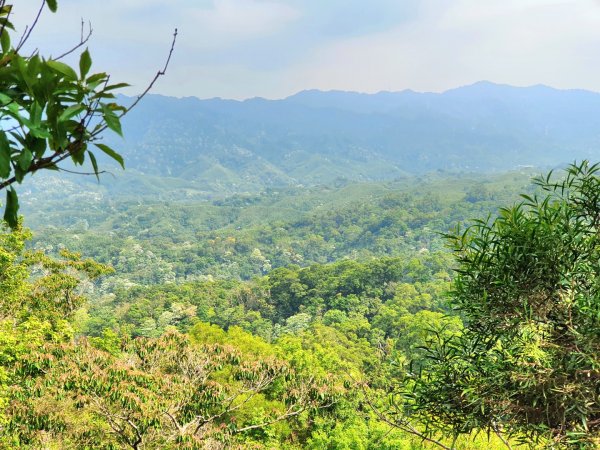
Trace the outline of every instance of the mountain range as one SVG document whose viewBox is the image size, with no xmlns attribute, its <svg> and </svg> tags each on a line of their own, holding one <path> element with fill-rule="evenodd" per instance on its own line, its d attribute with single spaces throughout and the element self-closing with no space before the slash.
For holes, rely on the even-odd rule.
<svg viewBox="0 0 600 450">
<path fill-rule="evenodd" d="M 469 172 L 490 172 L 514 169 L 523 166 L 547 167 L 561 165 L 580 159 L 600 160 L 600 94 L 582 90 L 560 90 L 544 86 L 516 87 L 485 82 L 478 83 L 440 93 L 421 93 L 409 91 L 364 94 L 352 92 L 307 90 L 277 101 L 257 98 L 241 101 L 220 99 L 176 98 L 150 94 L 123 120 L 125 140 L 112 136 L 107 141 L 124 155 L 128 171 L 115 179 L 107 178 L 108 186 L 153 192 L 168 189 L 180 190 L 184 195 L 210 195 L 252 191 L 283 185 L 311 185 L 343 179 L 360 181 L 394 179 L 436 171 Z M 132 98 L 120 97 L 118 101 L 127 104 Z"/>
</svg>

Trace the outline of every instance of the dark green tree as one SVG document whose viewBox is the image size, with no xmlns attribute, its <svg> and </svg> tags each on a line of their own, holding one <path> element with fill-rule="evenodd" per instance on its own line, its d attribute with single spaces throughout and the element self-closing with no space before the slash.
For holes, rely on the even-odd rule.
<svg viewBox="0 0 600 450">
<path fill-rule="evenodd" d="M 16 7 L 4 0 L 0 0 L 0 188 L 7 191 L 4 219 L 13 227 L 17 226 L 18 199 L 14 184 L 22 182 L 26 176 L 45 169 L 60 170 L 59 163 L 69 158 L 75 165 L 83 165 L 87 157 L 96 176 L 100 173 L 94 151 L 99 150 L 123 166 L 123 159 L 117 152 L 99 141 L 101 135 L 107 128 L 118 134 L 122 134 L 121 119 L 153 85 L 157 78 L 165 72 L 171 53 L 163 69 L 159 71 L 144 93 L 129 108 L 116 103 L 114 91 L 128 85 L 124 83 L 111 83 L 109 74 L 103 72 L 91 73 L 92 59 L 87 49 L 81 51 L 77 70 L 62 61 L 66 56 L 74 53 L 86 45 L 89 34 L 71 49 L 56 57 L 43 57 L 37 50 L 32 53 L 24 53 L 24 47 L 31 37 L 42 11 L 46 6 L 54 13 L 57 8 L 56 0 L 43 1 L 37 16 L 18 40 L 10 19 Z"/>
<path fill-rule="evenodd" d="M 600 435 L 600 166 L 585 162 L 566 169 L 566 176 L 558 179 L 551 174 L 534 180 L 540 192 L 532 196 L 523 195 L 523 201 L 512 207 L 501 209 L 497 218 L 487 221 L 479 220 L 462 232 L 459 228 L 449 238 L 456 256 L 457 265 L 452 302 L 463 317 L 465 328 L 462 334 L 433 338 L 427 349 L 429 364 L 409 382 L 407 412 L 427 425 L 427 429 L 457 435 L 483 429 L 553 448 L 584 448 L 597 446 Z"/>
</svg>

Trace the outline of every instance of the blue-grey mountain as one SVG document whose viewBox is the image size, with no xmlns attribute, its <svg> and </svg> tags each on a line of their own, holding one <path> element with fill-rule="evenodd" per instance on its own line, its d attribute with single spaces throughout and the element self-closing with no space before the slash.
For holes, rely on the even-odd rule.
<svg viewBox="0 0 600 450">
<path fill-rule="evenodd" d="M 281 100 L 252 99 L 239 101 L 217 99 L 177 98 L 149 95 L 125 121 L 125 141 L 112 142 L 124 155 L 128 168 L 145 175 L 171 178 L 205 192 L 236 192 L 290 184 L 317 184 L 341 178 L 360 180 L 390 179 L 433 171 L 500 171 L 524 165 L 554 166 L 585 158 L 600 159 L 600 94 L 579 90 L 559 90 L 543 86 L 520 88 L 485 82 L 440 93 L 420 93 L 409 91 L 369 94 L 335 91 L 305 91 Z"/>
</svg>

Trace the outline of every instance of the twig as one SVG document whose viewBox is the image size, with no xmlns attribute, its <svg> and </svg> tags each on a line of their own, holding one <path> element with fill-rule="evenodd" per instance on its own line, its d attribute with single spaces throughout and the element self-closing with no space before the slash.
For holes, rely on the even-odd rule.
<svg viewBox="0 0 600 450">
<path fill-rule="evenodd" d="M 133 104 L 128 107 L 121 115 L 120 118 L 126 114 L 136 106 L 147 93 L 151 90 L 153 86 L 159 78 L 165 74 L 170 62 L 173 53 L 178 33 L 177 27 L 174 32 L 172 41 L 169 53 L 164 66 L 161 71 L 159 70 L 146 88 L 136 99 Z"/>
<path fill-rule="evenodd" d="M 31 165 L 27 172 L 28 173 L 33 173 L 38 170 L 46 168 L 54 165 L 62 161 L 72 155 L 69 151 L 62 153 L 55 153 L 51 156 L 39 160 L 35 163 Z M 16 175 L 0 183 L 0 190 L 5 188 L 12 184 L 16 181 Z"/>
<path fill-rule="evenodd" d="M 362 384 L 361 387 L 365 396 L 366 401 L 369 406 L 375 413 L 378 418 L 389 425 L 416 436 L 423 440 L 434 444 L 440 447 L 445 450 L 455 450 L 453 446 L 449 447 L 434 438 L 428 436 L 420 432 L 411 424 L 407 421 L 404 421 L 404 423 L 393 421 L 386 417 L 372 402 L 370 398 L 365 390 L 364 384 Z"/>
<path fill-rule="evenodd" d="M 79 150 L 84 136 L 81 136 L 70 143 L 64 151 L 57 151 L 48 157 L 42 158 L 36 161 L 29 167 L 24 175 L 29 173 L 33 173 L 39 170 L 53 166 L 71 156 Z M 121 118 L 132 110 L 151 89 L 159 78 L 166 74 L 174 49 L 178 32 L 175 28 L 170 49 L 163 68 L 159 70 L 144 91 L 137 98 L 134 103 L 124 110 L 118 118 Z M 18 49 L 27 41 L 40 16 L 44 6 L 47 0 L 43 0 L 42 6 L 39 11 L 32 25 L 21 39 Z M 87 140 L 91 142 L 102 132 L 109 127 L 105 124 L 93 131 Z M 17 178 L 15 176 L 0 182 L 0 190 L 4 189 L 16 182 Z M 71 51 L 83 45 L 91 33 L 91 24 L 90 31 L 87 37 Z M 84 117 L 83 122 L 85 125 L 85 119 L 90 117 Z M 68 52 L 56 58 L 63 57 Z M 89 109 L 87 115 L 91 115 Z"/>
<path fill-rule="evenodd" d="M 70 170 L 58 167 L 56 168 L 60 171 L 74 174 L 87 176 L 104 174 L 107 173 L 111 173 L 104 170 L 100 171 L 96 173 L 94 172 L 82 172 Z"/>
<path fill-rule="evenodd" d="M 492 423 L 492 428 L 494 432 L 503 443 L 508 449 L 508 450 L 512 450 L 512 448 L 510 444 L 504 437 L 498 427 L 497 423 L 494 420 Z"/>
<path fill-rule="evenodd" d="M 233 432 L 236 434 L 240 433 L 254 429 L 263 428 L 274 423 L 281 421 L 288 418 L 296 416 L 303 412 L 308 408 L 301 408 L 301 409 L 294 411 L 290 409 L 285 413 L 270 420 L 263 422 L 259 424 L 250 425 L 242 428 L 237 429 Z M 323 408 L 327 408 L 333 405 L 333 403 L 323 406 Z"/>
<path fill-rule="evenodd" d="M 126 115 L 145 97 L 152 88 L 156 82 L 161 76 L 165 75 L 169 65 L 174 49 L 178 32 L 177 27 L 174 32 L 172 41 L 170 49 L 166 60 L 164 66 L 161 70 L 158 70 L 154 77 L 143 92 L 136 98 L 136 100 L 119 115 L 119 119 L 123 118 Z M 108 128 L 109 127 L 105 124 L 92 131 L 91 138 L 95 137 Z M 0 191 L 4 186 L 0 185 Z"/>
<path fill-rule="evenodd" d="M 46 0 L 42 0 L 42 3 L 33 22 L 30 26 L 26 26 L 17 46 L 16 51 L 18 52 L 27 41 L 29 38 L 32 32 L 36 26 L 39 19 L 46 3 Z"/>
<path fill-rule="evenodd" d="M 81 23 L 81 27 L 80 42 L 70 49 L 66 51 L 57 57 L 53 58 L 55 60 L 59 60 L 69 55 L 87 43 L 91 37 L 93 32 L 93 28 L 92 27 L 91 22 L 88 22 L 88 32 L 86 36 L 84 36 L 84 22 L 82 18 Z"/>
</svg>

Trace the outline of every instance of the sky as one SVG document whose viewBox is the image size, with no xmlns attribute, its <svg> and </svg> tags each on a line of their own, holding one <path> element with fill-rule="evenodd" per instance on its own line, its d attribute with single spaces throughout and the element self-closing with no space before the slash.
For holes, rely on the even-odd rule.
<svg viewBox="0 0 600 450">
<path fill-rule="evenodd" d="M 96 70 L 110 72 L 114 81 L 126 81 L 133 85 L 126 93 L 131 94 L 141 91 L 162 65 L 170 47 L 173 30 L 178 27 L 178 40 L 168 73 L 155 86 L 153 93 L 175 96 L 218 97 L 240 99 L 255 97 L 282 98 L 304 89 L 343 90 L 366 92 L 413 90 L 438 92 L 483 80 L 519 86 L 544 84 L 559 88 L 577 88 L 600 91 L 600 0 L 167 0 L 58 0 L 59 9 L 56 14 L 45 11 L 30 40 L 31 47 L 39 48 L 43 55 L 58 54 L 79 40 L 81 18 L 92 23 L 93 35 L 89 44 Z M 41 1 L 20 0 L 15 2 L 13 19 L 19 31 L 33 18 Z"/>
</svg>

